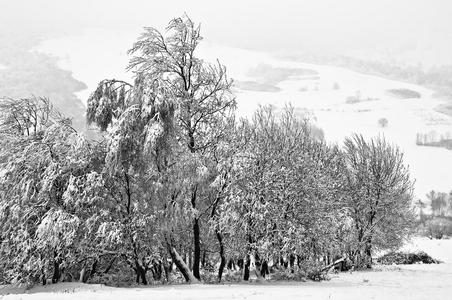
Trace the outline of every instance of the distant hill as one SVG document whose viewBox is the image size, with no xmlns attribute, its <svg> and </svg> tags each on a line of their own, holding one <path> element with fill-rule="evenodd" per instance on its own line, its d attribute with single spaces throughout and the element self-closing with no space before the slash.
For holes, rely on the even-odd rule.
<svg viewBox="0 0 452 300">
<path fill-rule="evenodd" d="M 71 72 L 58 67 L 56 57 L 51 57 L 43 53 L 39 53 L 31 50 L 39 42 L 38 38 L 33 38 L 26 35 L 22 36 L 0 35 L 0 71 L 0 97 L 17 98 L 24 97 L 28 97 L 32 95 L 46 97 L 50 99 L 57 109 L 61 111 L 64 115 L 71 118 L 74 127 L 80 131 L 84 131 L 86 127 L 84 114 L 85 108 L 82 102 L 76 97 L 75 93 L 86 88 L 84 83 L 73 78 Z"/>
</svg>

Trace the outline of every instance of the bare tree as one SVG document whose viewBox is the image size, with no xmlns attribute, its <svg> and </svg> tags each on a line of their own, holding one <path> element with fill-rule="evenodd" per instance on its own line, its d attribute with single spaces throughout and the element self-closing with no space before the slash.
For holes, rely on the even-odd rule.
<svg viewBox="0 0 452 300">
<path fill-rule="evenodd" d="M 447 197 L 448 197 L 447 193 L 431 191 L 426 195 L 427 197 L 431 202 L 431 207 L 432 215 L 437 216 L 445 216 L 445 215 L 447 211 Z"/>
</svg>

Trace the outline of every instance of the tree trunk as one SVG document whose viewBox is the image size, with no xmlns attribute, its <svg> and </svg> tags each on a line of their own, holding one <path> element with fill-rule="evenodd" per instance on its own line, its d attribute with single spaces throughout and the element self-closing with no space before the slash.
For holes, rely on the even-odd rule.
<svg viewBox="0 0 452 300">
<path fill-rule="evenodd" d="M 162 266 L 162 262 L 159 260 L 155 261 L 153 261 L 153 265 L 151 270 L 152 270 L 154 280 L 156 281 L 160 281 L 162 278 L 163 269 Z"/>
<path fill-rule="evenodd" d="M 202 256 L 201 266 L 204 268 L 206 267 L 207 261 L 207 251 L 208 250 L 204 249 Z"/>
<path fill-rule="evenodd" d="M 196 283 L 200 281 L 192 274 L 192 273 L 187 265 L 179 254 L 173 246 L 167 241 L 167 245 L 168 251 L 172 259 L 176 266 L 183 276 L 187 283 Z"/>
<path fill-rule="evenodd" d="M 200 267 L 201 249 L 200 245 L 201 241 L 200 240 L 200 236 L 199 219 L 195 218 L 193 227 L 194 235 L 194 246 L 193 267 L 193 275 L 199 280 L 201 279 L 200 274 Z"/>
<path fill-rule="evenodd" d="M 138 269 L 139 273 L 142 283 L 142 284 L 146 285 L 148 284 L 146 276 L 146 270 L 143 268 L 141 267 Z"/>
<path fill-rule="evenodd" d="M 260 281 L 262 278 L 262 273 L 261 275 L 262 267 L 262 262 L 259 256 L 256 251 L 254 258 L 255 258 L 255 272 L 256 276 Z"/>
<path fill-rule="evenodd" d="M 289 263 L 291 271 L 291 273 L 294 273 L 295 269 L 294 267 L 295 265 L 295 255 L 291 254 L 290 253 L 289 259 Z"/>
<path fill-rule="evenodd" d="M 237 261 L 237 265 L 239 268 L 239 270 L 242 270 L 244 267 L 244 259 L 240 258 L 242 259 L 238 259 Z"/>
<path fill-rule="evenodd" d="M 103 273 L 105 274 L 109 272 L 109 271 L 112 267 L 116 259 L 116 255 L 110 262 L 106 269 L 105 269 Z"/>
<path fill-rule="evenodd" d="M 227 268 L 230 270 L 235 270 L 235 263 L 233 259 L 229 259 L 228 263 L 227 264 Z"/>
<path fill-rule="evenodd" d="M 346 258 L 345 257 L 341 257 L 339 258 L 333 262 L 327 265 L 320 270 L 320 272 L 322 272 L 327 271 L 333 267 L 334 267 L 339 264 L 341 264 L 340 267 L 341 267 L 343 262 L 344 262 Z"/>
<path fill-rule="evenodd" d="M 192 272 L 193 272 L 193 253 L 192 249 L 189 249 L 187 254 L 186 255 L 186 260 L 185 260 L 187 265 Z"/>
<path fill-rule="evenodd" d="M 85 283 L 86 271 L 86 266 L 84 265 L 80 272 L 79 277 L 79 282 Z"/>
<path fill-rule="evenodd" d="M 280 264 L 283 268 L 287 269 L 288 267 L 288 261 L 285 260 L 283 256 L 281 256 L 280 259 Z"/>
<path fill-rule="evenodd" d="M 297 255 L 297 263 L 298 269 L 301 269 L 301 263 L 303 259 L 300 255 L 297 254 L 296 257 Z"/>
<path fill-rule="evenodd" d="M 251 256 L 247 255 L 246 260 L 244 266 L 244 275 L 243 279 L 246 281 L 248 281 L 250 277 L 250 266 L 251 260 L 250 262 L 250 257 Z"/>
<path fill-rule="evenodd" d="M 372 241 L 370 236 L 367 240 L 365 247 L 365 264 L 368 269 L 372 268 Z"/>
<path fill-rule="evenodd" d="M 60 266 L 59 262 L 56 260 L 54 260 L 54 270 L 52 279 L 52 283 L 57 283 L 61 277 Z"/>
<path fill-rule="evenodd" d="M 191 264 L 190 255 L 188 255 L 187 252 L 184 252 L 181 247 L 180 249 L 180 253 L 183 253 L 183 260 L 188 267 L 191 268 Z"/>
<path fill-rule="evenodd" d="M 172 269 L 172 262 L 170 263 L 169 264 L 166 260 L 166 264 L 164 261 L 163 266 L 163 267 L 165 274 L 166 282 L 169 282 L 170 279 L 169 276 Z"/>
<path fill-rule="evenodd" d="M 269 273 L 269 270 L 268 263 L 269 262 L 265 261 L 262 263 L 261 270 L 261 275 L 264 279 Z"/>
<path fill-rule="evenodd" d="M 92 265 L 91 272 L 90 270 L 89 278 L 92 278 L 97 272 L 97 268 L 98 262 L 99 261 L 95 260 Z"/>
<path fill-rule="evenodd" d="M 217 229 L 216 231 L 216 235 L 219 243 L 220 249 L 220 257 L 221 259 L 219 268 L 218 273 L 218 282 L 221 282 L 223 271 L 226 264 L 226 258 L 224 252 L 224 248 L 223 239 L 221 234 Z"/>
<path fill-rule="evenodd" d="M 40 277 L 42 284 L 42 285 L 46 285 L 47 281 L 46 275 L 44 269 L 44 267 L 42 267 L 41 270 L 41 279 Z"/>
<path fill-rule="evenodd" d="M 141 283 L 145 285 L 147 285 L 148 284 L 146 276 L 147 268 L 143 267 L 142 263 L 136 259 L 135 262 L 135 267 L 134 269 L 136 273 L 136 280 L 137 284 L 139 284 L 141 279 Z"/>
<path fill-rule="evenodd" d="M 199 223 L 199 219 L 196 215 L 193 222 L 194 249 L 193 265 L 192 270 L 193 268 L 193 275 L 199 280 L 201 279 L 200 274 L 200 266 L 201 250 L 200 229 Z M 197 188 L 196 186 L 193 190 L 192 195 L 191 202 L 194 209 L 196 208 Z"/>
</svg>

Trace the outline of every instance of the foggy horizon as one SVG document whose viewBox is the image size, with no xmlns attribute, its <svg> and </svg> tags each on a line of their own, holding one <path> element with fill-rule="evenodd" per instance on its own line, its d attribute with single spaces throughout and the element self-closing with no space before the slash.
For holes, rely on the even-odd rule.
<svg viewBox="0 0 452 300">
<path fill-rule="evenodd" d="M 143 26 L 151 26 L 161 29 L 165 28 L 169 19 L 186 13 L 195 21 L 202 24 L 203 35 L 208 41 L 222 45 L 269 52 L 293 53 L 318 51 L 325 54 L 362 55 L 366 58 L 385 59 L 414 65 L 418 64 L 433 65 L 452 64 L 452 60 L 445 54 L 452 50 L 452 3 L 440 0 L 428 1 L 423 0 L 407 1 L 360 1 L 356 0 L 336 1 L 331 0 L 311 1 L 243 1 L 214 2 L 192 1 L 187 6 L 185 1 L 167 1 L 160 3 L 139 0 L 124 2 L 96 1 L 70 1 L 43 0 L 34 2 L 22 1 L 3 1 L 0 13 L 0 24 L 11 33 L 38 34 L 48 38 L 60 35 L 80 34 L 85 30 L 96 29 L 134 31 L 139 32 Z"/>
</svg>

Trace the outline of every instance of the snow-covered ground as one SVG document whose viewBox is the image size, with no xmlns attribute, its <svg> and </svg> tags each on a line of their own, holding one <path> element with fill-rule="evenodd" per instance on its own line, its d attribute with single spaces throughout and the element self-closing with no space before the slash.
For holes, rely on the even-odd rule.
<svg viewBox="0 0 452 300">
<path fill-rule="evenodd" d="M 412 175 L 416 181 L 415 194 L 422 199 L 429 190 L 448 191 L 452 188 L 452 176 L 449 171 L 452 164 L 452 151 L 441 148 L 416 146 L 416 133 L 428 134 L 435 131 L 436 137 L 452 135 L 452 117 L 433 110 L 441 101 L 433 97 L 433 91 L 420 86 L 358 73 L 342 68 L 280 60 L 268 54 L 234 48 L 216 46 L 204 41 L 200 45 L 198 56 L 214 62 L 217 58 L 227 67 L 228 75 L 235 80 L 241 88 L 236 90 L 239 116 L 250 116 L 260 104 L 271 104 L 281 108 L 288 103 L 308 114 L 324 130 L 327 141 L 341 143 L 345 137 L 355 133 L 361 133 L 368 137 L 381 135 L 400 146 L 405 154 L 405 162 L 409 164 Z M 84 103 L 100 80 L 107 78 L 120 78 L 130 80 L 131 75 L 124 72 L 128 61 L 127 52 L 140 32 L 114 32 L 95 29 L 79 35 L 45 41 L 35 49 L 59 57 L 61 66 L 72 71 L 75 78 L 86 83 L 89 88 L 77 94 Z M 387 92 L 391 89 L 408 89 L 419 93 L 422 97 L 411 99 L 401 99 Z M 290 74 L 294 69 L 302 71 L 307 69 L 318 73 L 314 75 Z M 384 117 L 387 121 L 387 127 L 381 127 L 378 121 Z M 357 103 L 347 103 L 354 97 L 358 97 L 361 101 Z"/>
<path fill-rule="evenodd" d="M 405 246 L 405 250 L 422 250 L 445 262 L 444 264 L 432 265 L 381 266 L 372 271 L 368 271 L 334 274 L 330 281 L 297 283 L 293 282 L 272 282 L 244 284 L 220 285 L 185 285 L 150 287 L 113 288 L 100 285 L 91 285 L 76 283 L 63 283 L 45 286 L 39 286 L 27 291 L 5 287 L 0 287 L 0 298 L 5 300 L 20 299 L 26 300 L 39 299 L 45 300 L 108 299 L 150 299 L 157 300 L 164 299 L 171 300 L 184 299 L 188 300 L 211 299 L 257 299 L 261 300 L 272 299 L 341 299 L 345 300 L 374 299 L 392 300 L 407 299 L 413 300 L 420 299 L 451 299 L 452 291 L 452 240 L 431 240 L 424 238 L 416 238 Z M 1 294 L 14 292 L 18 293 L 1 296 Z"/>
</svg>

